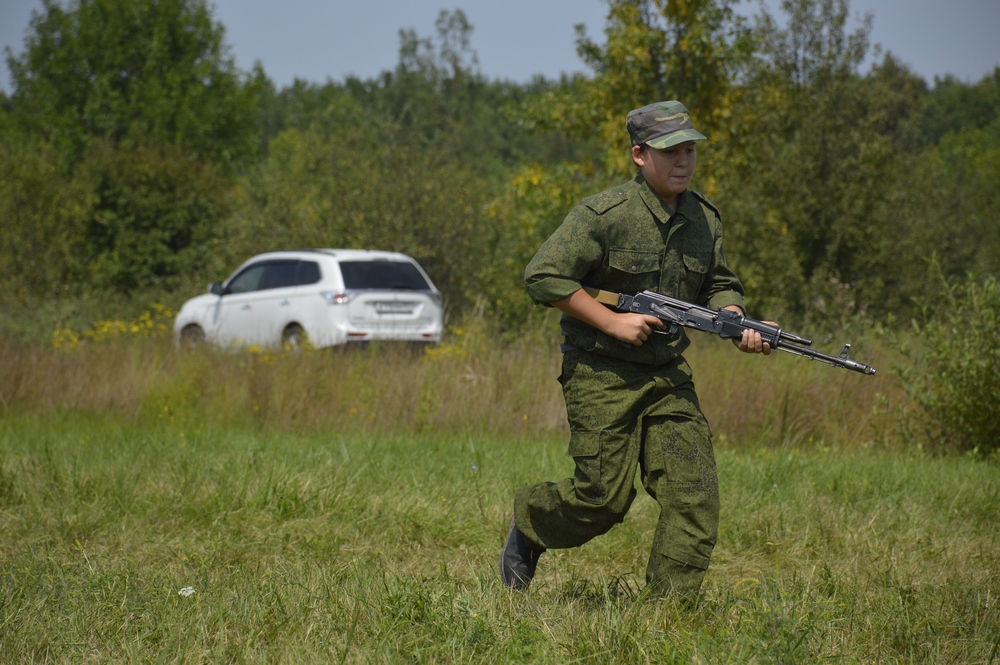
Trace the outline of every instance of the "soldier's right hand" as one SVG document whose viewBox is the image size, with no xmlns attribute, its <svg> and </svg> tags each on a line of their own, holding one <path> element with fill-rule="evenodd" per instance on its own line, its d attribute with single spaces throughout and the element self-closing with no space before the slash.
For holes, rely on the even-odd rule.
<svg viewBox="0 0 1000 665">
<path fill-rule="evenodd" d="M 622 313 L 614 312 L 598 302 L 582 288 L 569 296 L 551 303 L 556 308 L 596 328 L 626 344 L 640 346 L 652 333 L 654 327 L 663 329 L 666 325 L 654 316 L 631 313 Z"/>
<path fill-rule="evenodd" d="M 665 324 L 656 317 L 632 313 L 621 313 L 615 315 L 611 321 L 606 333 L 620 341 L 636 346 L 641 346 L 653 333 L 653 328 L 665 329 Z"/>
</svg>

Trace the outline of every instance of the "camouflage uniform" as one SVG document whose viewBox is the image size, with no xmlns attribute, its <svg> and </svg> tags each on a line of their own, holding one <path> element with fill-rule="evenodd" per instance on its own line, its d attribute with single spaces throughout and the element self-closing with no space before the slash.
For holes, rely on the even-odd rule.
<svg viewBox="0 0 1000 665">
<path fill-rule="evenodd" d="M 622 521 L 635 496 L 634 479 L 638 464 L 644 488 L 660 504 L 661 512 L 646 573 L 647 584 L 657 593 L 694 593 L 700 587 L 716 540 L 719 510 L 718 485 L 709 426 L 700 409 L 689 366 L 681 355 L 690 342 L 683 330 L 674 335 L 654 334 L 639 347 L 628 345 L 564 313 L 560 326 L 565 339 L 561 377 L 571 433 L 568 452 L 577 465 L 573 478 L 521 488 L 515 496 L 515 525 L 534 548 L 566 548 L 580 545 Z M 527 267 L 524 280 L 534 302 L 546 304 L 568 297 L 583 285 L 629 294 L 648 289 L 716 309 L 731 305 L 743 306 L 743 287 L 727 266 L 722 247 L 722 229 L 717 210 L 701 195 L 687 190 L 679 196 L 677 211 L 671 211 L 639 173 L 634 180 L 583 200 L 541 247 Z"/>
</svg>

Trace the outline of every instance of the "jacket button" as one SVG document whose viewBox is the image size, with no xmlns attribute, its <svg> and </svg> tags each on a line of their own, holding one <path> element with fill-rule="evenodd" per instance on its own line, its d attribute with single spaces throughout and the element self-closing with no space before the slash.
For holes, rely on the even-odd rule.
<svg viewBox="0 0 1000 665">
<path fill-rule="evenodd" d="M 637 266 L 633 265 L 632 267 L 632 271 L 635 272 L 637 272 Z"/>
</svg>

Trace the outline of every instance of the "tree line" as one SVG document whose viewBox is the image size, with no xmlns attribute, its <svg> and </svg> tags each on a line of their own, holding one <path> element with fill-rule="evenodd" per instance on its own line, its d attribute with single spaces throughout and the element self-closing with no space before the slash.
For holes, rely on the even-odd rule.
<svg viewBox="0 0 1000 665">
<path fill-rule="evenodd" d="M 920 312 L 923 294 L 935 289 L 931 261 L 945 277 L 997 275 L 1000 264 L 1000 68 L 976 83 L 945 77 L 928 83 L 887 52 L 870 67 L 872 17 L 852 28 L 848 0 L 784 0 L 776 16 L 763 9 L 749 19 L 734 12 L 735 0 L 610 0 L 600 38 L 577 26 L 577 49 L 588 72 L 520 83 L 488 79 L 478 70 L 471 25 L 462 11 L 441 11 L 432 36 L 401 29 L 398 65 L 374 78 L 313 83 L 299 80 L 278 90 L 260 64 L 241 72 L 225 43 L 225 31 L 204 0 L 45 0 L 27 30 L 23 50 L 6 52 L 13 92 L 0 96 L 0 220 L 0 324 L 12 326 L 12 312 L 31 309 L 64 318 L 99 307 L 143 306 L 155 300 L 178 304 L 256 252 L 288 247 L 365 247 L 406 252 L 420 261 L 443 291 L 451 318 L 485 310 L 506 330 L 518 331 L 533 314 L 521 283 L 522 267 L 578 199 L 632 177 L 623 118 L 630 109 L 658 99 L 682 99 L 706 135 L 695 185 L 722 209 L 729 259 L 745 282 L 753 315 L 839 324 L 852 317 L 906 320 Z"/>
</svg>

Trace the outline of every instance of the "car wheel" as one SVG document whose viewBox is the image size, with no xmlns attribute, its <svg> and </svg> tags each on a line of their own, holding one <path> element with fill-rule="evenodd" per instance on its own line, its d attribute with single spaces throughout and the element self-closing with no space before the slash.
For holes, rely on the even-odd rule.
<svg viewBox="0 0 1000 665">
<path fill-rule="evenodd" d="M 299 325 L 294 323 L 287 326 L 282 333 L 282 345 L 283 349 L 293 351 L 300 351 L 308 346 L 308 338 L 303 328 Z"/>
<path fill-rule="evenodd" d="M 180 334 L 180 340 L 181 346 L 188 348 L 195 348 L 205 343 L 206 339 L 205 333 L 201 327 L 195 324 L 191 324 L 184 327 Z"/>
</svg>

